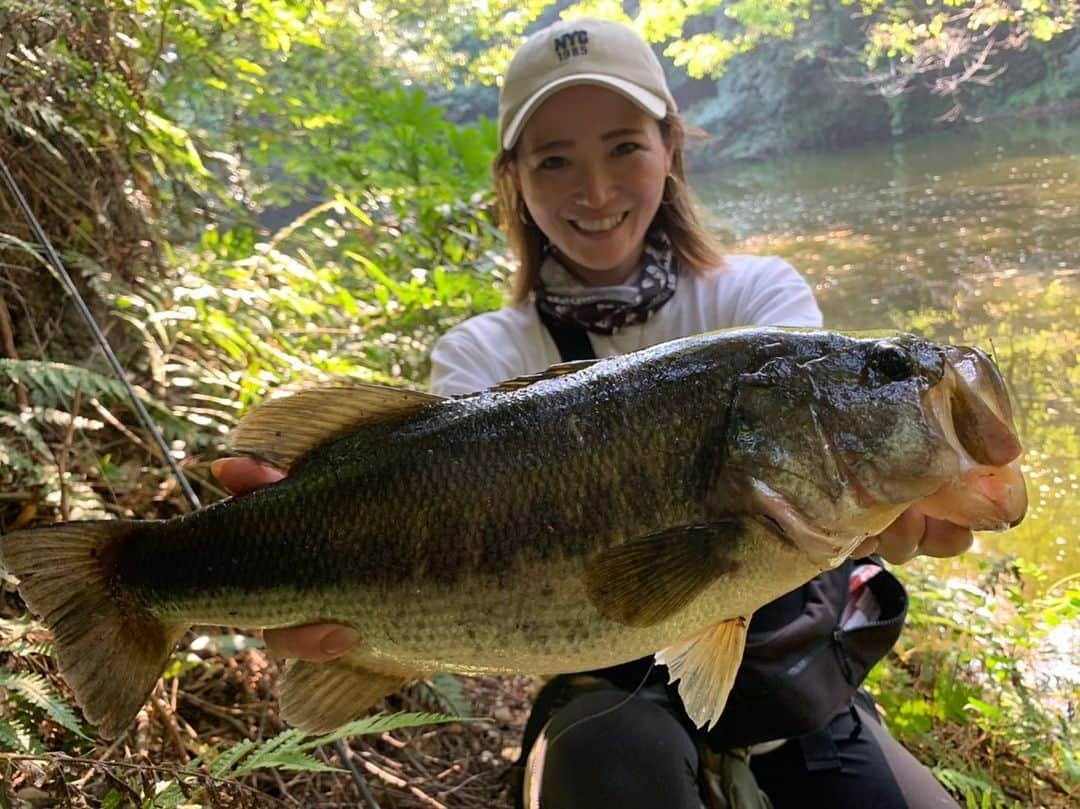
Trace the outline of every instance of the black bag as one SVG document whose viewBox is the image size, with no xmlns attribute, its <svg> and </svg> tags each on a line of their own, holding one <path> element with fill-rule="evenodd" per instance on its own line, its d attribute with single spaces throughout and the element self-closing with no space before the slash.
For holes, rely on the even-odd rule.
<svg viewBox="0 0 1080 809">
<path fill-rule="evenodd" d="M 765 630 L 750 627 L 744 657 L 726 707 L 708 739 L 710 747 L 718 750 L 804 735 L 822 728 L 843 706 L 847 705 L 873 665 L 888 653 L 899 636 L 906 618 L 908 599 L 903 584 L 884 568 L 866 582 L 880 608 L 880 617 L 855 629 L 845 630 L 838 623 L 848 600 L 848 582 L 856 566 L 881 563 L 869 558 L 847 562 L 835 570 L 818 576 L 797 591 L 804 599 L 803 608 L 794 619 Z"/>
</svg>

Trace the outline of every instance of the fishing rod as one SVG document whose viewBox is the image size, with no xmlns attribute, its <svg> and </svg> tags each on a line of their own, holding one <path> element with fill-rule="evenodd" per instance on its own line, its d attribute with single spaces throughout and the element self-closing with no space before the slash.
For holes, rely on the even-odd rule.
<svg viewBox="0 0 1080 809">
<path fill-rule="evenodd" d="M 192 509 L 200 509 L 201 502 L 171 453 L 158 427 L 142 403 L 107 339 L 30 207 L 5 162 L 0 156 L 0 171 L 7 186 L 28 223 L 34 236 L 42 247 L 56 276 L 73 300 L 78 310 L 104 354 L 117 378 L 121 381 L 142 424 L 150 434 L 181 488 L 184 495 Z M 335 746 L 338 756 L 347 767 L 354 784 L 373 809 L 381 809 L 352 759 L 351 752 L 342 740 L 337 740 Z"/>
<path fill-rule="evenodd" d="M 148 413 L 100 327 L 37 219 L 30 208 L 17 183 L 4 161 L 0 157 L 0 173 L 27 221 L 35 237 L 43 249 L 56 276 L 69 295 L 116 375 L 123 385 L 140 420 L 153 439 L 180 486 L 186 498 L 193 509 L 201 508 L 200 500 L 174 458 L 157 426 Z"/>
</svg>

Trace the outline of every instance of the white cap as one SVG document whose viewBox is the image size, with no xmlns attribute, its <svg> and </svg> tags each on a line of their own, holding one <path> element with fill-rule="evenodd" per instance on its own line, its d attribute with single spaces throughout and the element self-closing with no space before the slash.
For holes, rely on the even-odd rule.
<svg viewBox="0 0 1080 809">
<path fill-rule="evenodd" d="M 533 34 L 518 50 L 507 69 L 500 95 L 498 120 L 501 148 L 508 150 L 514 146 L 527 120 L 543 101 L 558 90 L 574 85 L 591 84 L 607 87 L 620 93 L 658 120 L 678 109 L 668 87 L 662 66 L 653 51 L 635 31 L 622 23 L 606 20 L 584 18 L 558 22 Z"/>
</svg>

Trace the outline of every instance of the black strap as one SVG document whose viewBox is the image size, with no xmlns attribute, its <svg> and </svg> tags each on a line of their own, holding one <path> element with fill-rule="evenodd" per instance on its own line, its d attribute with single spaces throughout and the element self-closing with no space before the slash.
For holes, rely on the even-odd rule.
<svg viewBox="0 0 1080 809">
<path fill-rule="evenodd" d="M 809 772 L 816 772 L 840 769 L 843 765 L 836 743 L 832 735 L 832 722 L 824 728 L 818 731 L 802 736 L 798 740 L 803 755 L 805 768 Z"/>
<path fill-rule="evenodd" d="M 542 322 L 551 335 L 558 349 L 562 361 L 567 362 L 578 360 L 597 359 L 586 329 L 579 326 L 569 326 L 559 323 L 538 309 L 538 313 Z"/>
</svg>

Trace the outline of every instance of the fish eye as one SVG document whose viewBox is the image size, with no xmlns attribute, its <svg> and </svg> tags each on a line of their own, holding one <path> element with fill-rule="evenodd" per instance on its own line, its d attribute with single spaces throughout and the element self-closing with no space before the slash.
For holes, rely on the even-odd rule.
<svg viewBox="0 0 1080 809">
<path fill-rule="evenodd" d="M 869 357 L 868 366 L 877 374 L 886 378 L 891 381 L 900 381 L 910 378 L 915 370 L 913 361 L 909 354 L 896 345 L 885 343 L 875 345 Z"/>
</svg>

